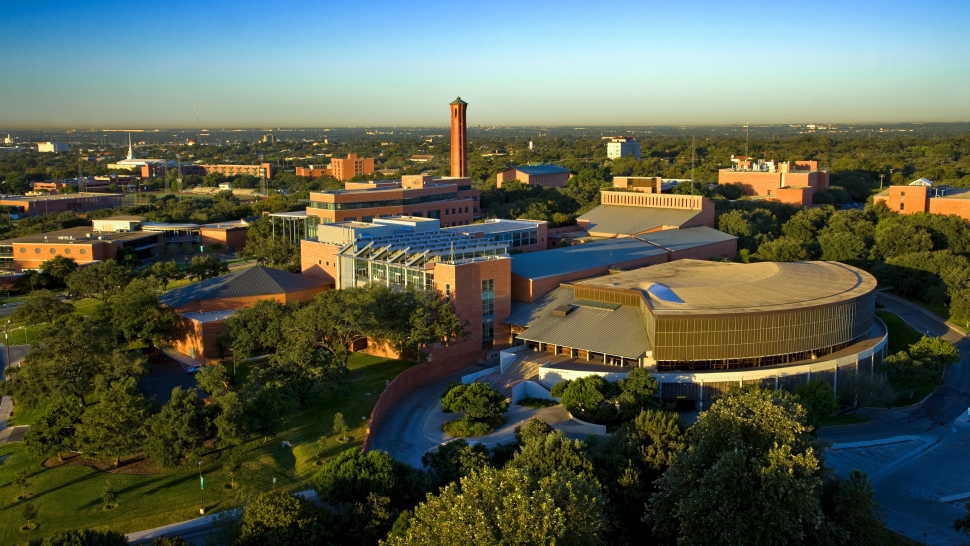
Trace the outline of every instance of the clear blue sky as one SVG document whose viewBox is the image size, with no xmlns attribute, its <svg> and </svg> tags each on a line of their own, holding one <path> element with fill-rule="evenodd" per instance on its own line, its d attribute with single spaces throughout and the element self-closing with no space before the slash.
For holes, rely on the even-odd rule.
<svg viewBox="0 0 970 546">
<path fill-rule="evenodd" d="M 713 124 L 896 121 L 970 121 L 970 0 L 766 2 L 549 1 L 294 2 L 218 1 L 0 1 L 3 52 L 0 56 L 0 127 L 193 127 L 198 106 L 203 127 L 446 125 L 448 103 L 458 95 L 469 102 L 468 120 L 473 125 Z"/>
</svg>

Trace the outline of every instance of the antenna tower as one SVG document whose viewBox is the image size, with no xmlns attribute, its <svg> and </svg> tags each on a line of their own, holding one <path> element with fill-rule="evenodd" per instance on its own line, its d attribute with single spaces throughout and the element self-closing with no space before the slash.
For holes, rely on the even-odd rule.
<svg viewBox="0 0 970 546">
<path fill-rule="evenodd" d="M 83 194 L 86 190 L 86 181 L 83 176 L 82 167 L 82 160 L 79 152 L 78 165 L 78 191 Z"/>
<path fill-rule="evenodd" d="M 749 122 L 746 122 L 744 129 L 746 138 L 745 145 L 745 155 L 747 158 L 748 154 L 748 146 L 750 129 L 749 126 Z"/>
</svg>

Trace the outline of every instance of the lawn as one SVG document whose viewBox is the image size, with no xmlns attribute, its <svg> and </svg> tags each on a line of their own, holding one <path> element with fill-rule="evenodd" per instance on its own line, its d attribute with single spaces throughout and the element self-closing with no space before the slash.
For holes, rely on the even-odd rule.
<svg viewBox="0 0 970 546">
<path fill-rule="evenodd" d="M 19 443 L 0 446 L 0 466 L 0 544 L 22 542 L 66 529 L 92 527 L 132 532 L 197 517 L 200 501 L 198 468 L 193 465 L 180 471 L 154 475 L 124 475 L 100 472 L 88 467 L 41 468 L 42 461 L 25 452 Z M 234 489 L 225 488 L 230 480 L 220 472 L 225 457 L 210 456 L 201 469 L 205 479 L 205 504 L 208 512 L 219 511 L 241 504 L 249 495 L 272 488 L 274 477 L 278 488 L 295 492 L 309 488 L 309 480 L 319 468 L 315 463 L 349 448 L 360 448 L 370 412 L 388 381 L 413 364 L 357 353 L 352 355 L 348 366 L 354 378 L 344 393 L 323 396 L 302 411 L 295 411 L 288 417 L 286 432 L 266 440 L 258 438 L 235 448 L 244 465 Z M 20 504 L 15 501 L 21 490 L 11 483 L 19 470 L 28 470 L 32 499 L 39 511 L 39 529 L 28 533 L 21 532 Z M 334 414 L 340 411 L 351 429 L 349 442 L 341 443 L 331 434 Z M 119 508 L 103 511 L 99 497 L 107 480 L 118 493 Z M 280 447 L 283 440 L 289 441 L 294 448 Z M 316 443 L 324 437 L 322 449 Z"/>
<path fill-rule="evenodd" d="M 889 353 L 894 354 L 900 351 L 908 351 L 909 346 L 921 339 L 923 335 L 909 327 L 903 320 L 896 315 L 886 310 L 880 310 L 875 313 L 887 325 L 889 336 Z"/>
</svg>

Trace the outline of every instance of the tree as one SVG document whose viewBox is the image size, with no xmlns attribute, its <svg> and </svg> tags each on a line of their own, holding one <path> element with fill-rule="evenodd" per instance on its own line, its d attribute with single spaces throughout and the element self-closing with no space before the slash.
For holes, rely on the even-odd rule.
<svg viewBox="0 0 970 546">
<path fill-rule="evenodd" d="M 364 504 L 371 493 L 391 499 L 392 504 L 399 505 L 408 497 L 424 489 L 420 482 L 420 477 L 413 468 L 396 460 L 386 453 L 379 451 L 369 451 L 363 454 L 359 449 L 351 448 L 328 460 L 312 480 L 315 489 L 322 500 L 329 503 L 351 503 Z"/>
<path fill-rule="evenodd" d="M 843 406 L 849 406 L 857 410 L 860 407 L 885 407 L 897 397 L 890 385 L 880 377 L 865 373 L 848 373 L 841 377 L 838 385 L 837 394 Z"/>
<path fill-rule="evenodd" d="M 804 409 L 787 397 L 755 387 L 733 389 L 718 399 L 687 433 L 687 449 L 677 457 L 657 483 L 658 491 L 652 496 L 651 511 L 655 532 L 662 537 L 677 538 L 679 543 L 690 544 L 712 543 L 725 544 L 828 544 L 839 538 L 838 530 L 823 515 L 820 499 L 822 484 L 822 447 L 806 427 Z"/>
<path fill-rule="evenodd" d="M 332 433 L 337 436 L 340 441 L 346 441 L 349 428 L 346 423 L 343 415 L 341 412 L 337 412 L 334 417 Z"/>
<path fill-rule="evenodd" d="M 191 543 L 180 537 L 177 536 L 173 537 L 162 537 L 158 538 L 151 542 L 149 546 L 192 546 Z"/>
<path fill-rule="evenodd" d="M 235 546 L 287 546 L 295 544 L 327 544 L 330 534 L 327 529 L 327 511 L 315 508 L 309 501 L 278 491 L 260 493 L 246 508 L 241 519 L 240 535 Z"/>
<path fill-rule="evenodd" d="M 160 281 L 163 290 L 167 290 L 168 285 L 173 281 L 180 280 L 185 278 L 185 274 L 175 261 L 169 260 L 154 262 L 147 273 Z"/>
<path fill-rule="evenodd" d="M 127 341 L 142 340 L 147 342 L 152 346 L 159 346 L 177 336 L 178 329 L 181 324 L 181 318 L 175 310 L 162 305 L 159 300 L 160 282 L 151 278 L 139 278 L 133 280 L 121 290 L 110 295 L 106 301 L 98 307 L 95 317 L 100 320 L 110 321 L 115 331 Z"/>
<path fill-rule="evenodd" d="M 886 531 L 884 517 L 879 510 L 879 504 L 875 498 L 875 494 L 871 482 L 863 472 L 853 468 L 849 473 L 847 481 L 838 483 L 834 501 L 835 506 L 833 518 L 834 522 L 847 532 L 849 536 L 849 544 L 856 546 L 881 546 Z"/>
<path fill-rule="evenodd" d="M 67 277 L 78 269 L 78 265 L 76 261 L 71 258 L 63 256 L 56 256 L 56 257 L 43 262 L 40 267 L 41 273 L 50 278 L 54 285 L 59 286 L 64 286 L 66 281 Z"/>
<path fill-rule="evenodd" d="M 253 356 L 273 353 L 284 340 L 287 321 L 296 310 L 295 306 L 281 303 L 275 300 L 260 300 L 249 306 L 238 310 L 224 322 L 227 335 L 236 359 L 245 359 Z M 300 313 L 300 317 L 293 322 L 301 325 L 301 320 L 307 318 L 307 313 Z M 327 291 L 321 294 L 339 293 L 343 291 Z"/>
<path fill-rule="evenodd" d="M 594 375 L 580 378 L 569 382 L 561 392 L 561 403 L 570 413 L 586 421 L 605 424 L 612 422 L 617 417 L 617 407 L 609 401 L 617 394 L 617 386 L 601 377 Z"/>
<path fill-rule="evenodd" d="M 25 302 L 17 308 L 11 318 L 16 322 L 23 322 L 29 325 L 33 325 L 45 323 L 53 323 L 56 319 L 73 313 L 75 309 L 73 304 L 60 301 L 54 293 L 48 290 L 33 290 Z"/>
<path fill-rule="evenodd" d="M 171 468 L 181 465 L 186 461 L 194 461 L 200 456 L 204 443 L 214 432 L 212 410 L 201 401 L 193 388 L 189 391 L 176 386 L 172 391 L 171 398 L 157 413 L 146 420 L 147 438 L 144 443 L 144 450 L 147 456 L 164 467 Z"/>
<path fill-rule="evenodd" d="M 230 488 L 235 489 L 235 478 L 239 473 L 241 469 L 241 464 L 234 454 L 223 464 L 222 471 L 230 480 Z"/>
<path fill-rule="evenodd" d="M 489 450 L 481 442 L 470 445 L 463 439 L 459 439 L 444 444 L 422 456 L 422 465 L 427 469 L 433 486 L 436 490 L 452 483 L 456 483 L 462 478 L 468 476 L 474 471 L 490 465 Z"/>
<path fill-rule="evenodd" d="M 26 499 L 28 495 L 27 489 L 32 486 L 28 478 L 27 470 L 22 470 L 17 472 L 13 481 L 13 484 L 20 488 L 21 492 L 20 499 Z"/>
<path fill-rule="evenodd" d="M 384 544 L 391 546 L 408 544 L 413 546 L 488 545 L 498 544 L 580 546 L 601 544 L 599 536 L 603 523 L 601 493 L 595 483 L 566 473 L 554 473 L 549 476 L 538 478 L 521 469 L 509 468 L 498 470 L 486 467 L 462 479 L 460 483 L 447 486 L 436 496 L 429 496 L 427 501 L 417 506 L 402 536 L 390 535 Z"/>
<path fill-rule="evenodd" d="M 31 546 L 127 546 L 128 542 L 126 538 L 122 533 L 115 531 L 97 531 L 89 529 L 73 530 L 59 533 L 45 538 L 39 541 L 31 541 Z"/>
<path fill-rule="evenodd" d="M 21 512 L 21 516 L 26 522 L 26 528 L 30 529 L 34 528 L 30 522 L 38 517 L 38 510 L 32 502 L 25 502 L 22 507 Z"/>
<path fill-rule="evenodd" d="M 102 395 L 99 403 L 88 408 L 83 415 L 78 432 L 82 449 L 87 455 L 102 460 L 114 459 L 114 466 L 118 466 L 122 458 L 135 454 L 142 447 L 145 437 L 145 425 L 149 412 L 149 403 L 136 391 L 134 378 L 128 377 L 114 382 Z"/>
<path fill-rule="evenodd" d="M 622 422 L 634 418 L 647 409 L 658 409 L 660 405 L 658 396 L 659 384 L 655 378 L 644 368 L 633 368 L 627 373 L 627 377 L 617 382 L 619 393 L 616 398 L 616 403 L 619 408 L 619 417 Z"/>
<path fill-rule="evenodd" d="M 921 360 L 915 360 L 902 350 L 896 354 L 888 356 L 883 362 L 882 367 L 886 372 L 890 385 L 901 393 L 908 393 L 907 397 L 911 399 L 915 397 L 915 391 L 935 386 L 942 379 L 943 363 L 927 359 Z"/>
<path fill-rule="evenodd" d="M 234 392 L 229 392 L 217 398 L 218 415 L 214 418 L 213 423 L 220 441 L 222 445 L 237 445 L 243 443 L 249 435 L 249 428 L 243 403 L 238 394 Z"/>
<path fill-rule="evenodd" d="M 138 255 L 138 251 L 134 248 L 124 247 L 117 251 L 117 260 L 120 265 L 134 269 L 138 267 L 142 264 L 142 260 Z"/>
<path fill-rule="evenodd" d="M 147 371 L 147 362 L 140 355 L 124 353 L 116 350 L 113 336 L 109 327 L 95 320 L 71 315 L 61 320 L 56 328 L 48 328 L 43 331 L 34 350 L 25 357 L 23 366 L 7 370 L 7 378 L 0 384 L 0 388 L 5 394 L 14 396 L 27 407 L 35 407 L 51 397 L 75 396 L 80 403 L 84 403 L 84 397 L 92 393 L 100 386 L 106 386 L 112 381 L 126 376 L 139 377 Z"/>
<path fill-rule="evenodd" d="M 102 488 L 101 497 L 102 502 L 107 506 L 113 505 L 117 499 L 117 493 L 111 484 L 110 480 L 106 480 L 104 487 Z"/>
<path fill-rule="evenodd" d="M 908 351 L 910 356 L 915 360 L 930 360 L 946 364 L 954 364 L 960 360 L 960 356 L 959 349 L 952 343 L 940 337 L 931 337 L 923 336 L 920 340 L 910 346 Z"/>
<path fill-rule="evenodd" d="M 645 410 L 632 420 L 622 423 L 615 432 L 606 436 L 588 438 L 587 452 L 597 479 L 603 487 L 611 508 L 607 513 L 611 520 L 605 531 L 606 542 L 613 544 L 633 544 L 640 538 L 651 535 L 651 521 L 644 517 L 654 483 L 686 447 L 685 426 L 676 414 L 654 410 Z"/>
<path fill-rule="evenodd" d="M 505 468 L 520 468 L 528 471 L 535 476 L 550 476 L 556 473 L 561 473 L 588 478 L 592 478 L 593 468 L 591 463 L 584 451 L 584 446 L 582 442 L 569 440 L 562 431 L 539 427 L 532 427 L 530 431 L 522 436 L 521 445 Z M 530 421 L 537 420 L 533 417 Z"/>
<path fill-rule="evenodd" d="M 458 384 L 451 387 L 441 398 L 442 407 L 445 412 L 461 413 L 472 419 L 483 420 L 488 420 L 499 416 L 506 411 L 508 404 L 504 397 L 492 389 L 487 383 L 476 382 L 466 385 Z"/>
<path fill-rule="evenodd" d="M 111 259 L 83 267 L 68 276 L 66 282 L 69 293 L 76 299 L 90 297 L 103 301 L 107 300 L 109 295 L 127 286 L 133 277 L 131 269 L 114 260 Z"/>
<path fill-rule="evenodd" d="M 824 379 L 815 379 L 797 386 L 792 393 L 797 396 L 797 400 L 806 411 L 806 421 L 814 427 L 818 427 L 821 418 L 829 416 L 839 409 L 839 403 L 834 390 Z"/>
<path fill-rule="evenodd" d="M 202 256 L 197 256 L 193 257 L 190 264 L 184 269 L 188 277 L 195 280 L 205 280 L 216 277 L 229 271 L 228 265 L 220 260 L 211 256 L 206 255 Z"/>
<path fill-rule="evenodd" d="M 334 359 L 331 353 L 314 347 L 307 339 L 287 339 L 270 358 L 269 366 L 251 371 L 252 384 L 273 385 L 296 399 L 300 408 L 304 407 L 310 399 L 318 390 L 325 389 L 333 390 L 339 387 L 347 374 L 347 369 Z"/>
<path fill-rule="evenodd" d="M 756 256 L 760 261 L 790 262 L 808 260 L 812 258 L 801 241 L 788 237 L 778 237 L 780 238 L 762 243 L 758 248 Z"/>
<path fill-rule="evenodd" d="M 56 456 L 60 461 L 64 452 L 73 452 L 78 450 L 77 428 L 81 421 L 83 409 L 79 400 L 74 397 L 63 397 L 55 399 L 51 405 L 45 410 L 44 414 L 29 427 L 24 437 L 24 445 L 30 453 L 44 458 Z"/>
</svg>

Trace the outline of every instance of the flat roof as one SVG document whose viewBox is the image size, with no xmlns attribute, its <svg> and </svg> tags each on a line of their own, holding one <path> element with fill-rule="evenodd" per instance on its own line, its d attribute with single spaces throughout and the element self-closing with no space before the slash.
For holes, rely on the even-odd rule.
<svg viewBox="0 0 970 546">
<path fill-rule="evenodd" d="M 153 222 L 149 222 L 142 224 L 142 229 L 146 231 L 152 231 L 156 230 L 161 231 L 179 229 L 197 229 L 201 227 L 201 225 L 189 223 L 175 223 Z"/>
<path fill-rule="evenodd" d="M 530 279 L 534 279 L 575 272 L 600 267 L 609 267 L 626 262 L 666 253 L 667 251 L 634 238 L 620 238 L 603 240 L 553 249 L 527 253 L 512 256 L 512 273 Z"/>
<path fill-rule="evenodd" d="M 634 238 L 657 245 L 672 251 L 684 250 L 701 245 L 712 244 L 737 239 L 737 237 L 706 226 L 697 226 L 689 228 L 672 229 L 642 234 Z"/>
<path fill-rule="evenodd" d="M 488 220 L 483 223 L 477 223 L 459 226 L 445 227 L 441 231 L 453 231 L 461 233 L 477 233 L 490 234 L 523 229 L 537 228 L 539 224 L 543 222 L 528 220 L 514 220 L 501 219 L 497 220 Z"/>
<path fill-rule="evenodd" d="M 233 229 L 238 228 L 247 227 L 251 224 L 244 219 L 233 220 L 206 224 L 200 226 L 201 228 L 212 229 Z"/>
<path fill-rule="evenodd" d="M 714 312 L 761 312 L 794 309 L 837 302 L 867 294 L 875 290 L 878 281 L 871 275 L 857 268 L 837 262 L 814 261 L 810 262 L 766 262 L 746 264 L 685 259 L 580 281 L 576 285 L 640 291 L 644 294 L 656 314 L 706 314 Z"/>
<path fill-rule="evenodd" d="M 35 243 L 68 244 L 80 242 L 88 243 L 102 241 L 129 240 L 136 240 L 148 237 L 158 237 L 157 233 L 138 231 L 110 232 L 97 231 L 88 225 L 44 233 L 34 234 L 0 241 L 0 244 L 25 243 Z"/>
<path fill-rule="evenodd" d="M 681 226 L 700 214 L 699 210 L 672 209 L 668 208 L 613 205 L 599 205 L 576 219 L 589 222 L 586 228 L 588 232 L 628 235 L 638 234 L 666 226 Z"/>
<path fill-rule="evenodd" d="M 99 192 L 81 192 L 83 193 L 67 194 L 43 195 L 24 196 L 26 195 L 0 195 L 0 200 L 34 201 L 69 200 L 75 200 L 84 198 L 101 197 L 123 197 L 123 194 L 119 194 Z"/>
<path fill-rule="evenodd" d="M 147 218 L 143 216 L 131 215 L 115 215 L 107 217 L 94 219 L 95 220 L 108 220 L 131 221 L 137 221 L 141 222 L 146 220 Z"/>
<path fill-rule="evenodd" d="M 235 314 L 236 310 L 223 310 L 208 312 L 201 312 L 183 313 L 182 316 L 186 318 L 197 322 L 204 323 L 223 321 Z"/>
<path fill-rule="evenodd" d="M 561 173 L 569 173 L 569 170 L 561 166 L 553 164 L 541 164 L 543 165 L 528 166 L 516 166 L 511 168 L 511 170 L 516 170 L 531 175 L 558 174 Z"/>
</svg>

